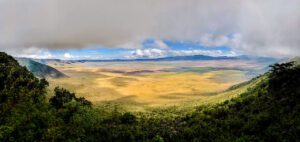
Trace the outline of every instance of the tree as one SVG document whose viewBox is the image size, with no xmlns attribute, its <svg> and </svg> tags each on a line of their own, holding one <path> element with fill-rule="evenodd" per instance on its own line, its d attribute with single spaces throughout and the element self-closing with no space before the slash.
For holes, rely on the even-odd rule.
<svg viewBox="0 0 300 142">
<path fill-rule="evenodd" d="M 132 124 L 136 122 L 136 116 L 128 112 L 127 112 L 123 114 L 120 119 L 122 120 L 120 121 L 124 124 Z"/>
<path fill-rule="evenodd" d="M 270 90 L 272 94 L 276 94 L 280 95 L 284 94 L 288 94 L 292 95 L 298 92 L 299 94 L 300 92 L 299 93 L 300 86 L 299 88 L 300 76 L 300 67 L 295 65 L 295 62 L 287 62 L 289 63 L 276 64 L 272 65 L 271 68 L 271 72 L 269 76 L 269 92 Z"/>
<path fill-rule="evenodd" d="M 63 88 L 56 87 L 54 90 L 55 94 L 52 98 L 49 99 L 50 104 L 57 109 L 64 108 L 67 103 L 74 101 L 78 103 L 83 106 L 91 106 L 92 103 L 84 98 L 84 97 L 77 98 L 75 95 L 75 93 L 72 93 L 67 90 Z"/>
<path fill-rule="evenodd" d="M 63 88 L 56 87 L 54 90 L 55 94 L 49 101 L 51 105 L 57 109 L 63 108 L 65 104 L 66 104 L 72 101 L 73 100 L 75 100 L 75 94 L 70 92 L 67 90 Z"/>
</svg>

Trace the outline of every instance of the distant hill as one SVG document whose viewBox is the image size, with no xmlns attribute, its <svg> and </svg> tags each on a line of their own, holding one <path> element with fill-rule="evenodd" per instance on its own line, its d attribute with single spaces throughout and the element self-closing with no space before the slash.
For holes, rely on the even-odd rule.
<svg viewBox="0 0 300 142">
<path fill-rule="evenodd" d="M 176 56 L 157 58 L 147 58 L 129 59 L 110 59 L 92 60 L 88 59 L 76 60 L 69 60 L 51 59 L 33 59 L 36 61 L 45 64 L 50 64 L 48 63 L 54 64 L 52 63 L 61 64 L 59 63 L 68 64 L 80 62 L 132 62 L 141 61 L 145 62 L 150 61 L 154 62 L 159 61 L 179 61 L 183 60 L 187 61 L 200 60 L 227 60 L 240 59 L 237 57 L 233 57 L 221 56 L 217 57 L 202 55 L 194 55 L 190 56 Z"/>
<path fill-rule="evenodd" d="M 19 63 L 22 66 L 26 66 L 28 70 L 32 72 L 35 76 L 45 78 L 49 78 L 47 77 L 54 78 L 59 78 L 66 77 L 68 76 L 54 68 L 49 66 L 32 60 L 33 59 L 23 58 L 16 58 L 16 59 Z"/>
<path fill-rule="evenodd" d="M 229 57 L 225 56 L 215 57 L 203 55 L 193 55 L 191 56 L 173 56 L 169 57 L 155 58 L 149 58 L 131 59 L 121 59 L 103 60 L 80 60 L 78 61 L 87 62 L 119 62 L 126 61 L 124 62 L 133 61 L 173 61 L 190 60 L 219 60 L 234 59 L 238 59 L 235 57 Z"/>
<path fill-rule="evenodd" d="M 186 60 L 219 60 L 234 59 L 238 59 L 235 57 L 231 57 L 223 56 L 217 57 L 202 55 L 194 55 L 190 56 L 179 56 L 165 57 L 161 58 L 149 59 L 136 59 L 134 60 L 141 61 L 171 61 Z"/>
<path fill-rule="evenodd" d="M 300 64 L 300 57 L 295 57 L 290 60 L 291 61 L 295 61 L 297 63 L 295 64 Z"/>
<path fill-rule="evenodd" d="M 33 59 L 36 61 L 45 64 L 54 64 L 52 63 L 61 64 L 59 63 L 68 64 L 82 62 L 134 62 L 138 61 L 145 62 L 149 61 L 149 62 L 168 61 L 190 61 L 209 60 L 252 60 L 258 62 L 264 62 L 262 63 L 270 62 L 270 64 L 277 62 L 278 60 L 274 58 L 268 57 L 258 57 L 244 56 L 246 55 L 240 56 L 231 57 L 227 56 L 220 56 L 216 57 L 204 55 L 192 55 L 190 56 L 176 56 L 157 58 L 148 58 L 128 59 L 113 59 L 93 60 L 88 59 L 78 60 L 70 60 L 50 59 Z"/>
</svg>

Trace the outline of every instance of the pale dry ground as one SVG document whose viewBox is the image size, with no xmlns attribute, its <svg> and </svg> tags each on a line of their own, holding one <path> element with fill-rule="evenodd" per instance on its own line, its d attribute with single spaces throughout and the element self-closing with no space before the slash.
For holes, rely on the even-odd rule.
<svg viewBox="0 0 300 142">
<path fill-rule="evenodd" d="M 203 73 L 189 72 L 167 72 L 157 71 L 161 69 L 169 68 L 170 66 L 161 64 L 156 66 L 148 63 L 145 65 L 137 65 L 133 63 L 128 66 L 119 66 L 118 69 L 116 65 L 112 66 L 108 62 L 108 65 L 100 67 L 99 66 L 79 65 L 56 66 L 56 68 L 69 76 L 69 78 L 55 79 L 49 79 L 51 91 L 56 86 L 60 86 L 75 92 L 78 96 L 82 96 L 96 104 L 100 104 L 107 103 L 124 105 L 130 109 L 139 110 L 143 110 L 144 108 L 161 107 L 166 107 L 183 104 L 188 104 L 196 101 L 200 103 L 206 103 L 212 100 L 213 98 L 218 99 L 218 96 L 225 96 L 220 93 L 233 85 L 245 81 L 245 76 L 243 72 L 238 70 L 225 70 L 211 71 Z M 148 72 L 136 74 L 127 74 L 122 72 L 126 72 L 139 71 L 143 69 L 152 70 L 156 72 Z"/>
</svg>

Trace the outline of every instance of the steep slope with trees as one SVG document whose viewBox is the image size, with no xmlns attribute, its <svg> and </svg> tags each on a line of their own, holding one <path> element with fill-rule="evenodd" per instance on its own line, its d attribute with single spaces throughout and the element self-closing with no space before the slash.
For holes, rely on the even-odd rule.
<svg viewBox="0 0 300 142">
<path fill-rule="evenodd" d="M 34 61 L 30 59 L 24 58 L 16 58 L 18 62 L 19 62 L 21 66 L 24 66 L 37 77 L 46 78 L 50 77 L 51 78 L 61 78 L 66 77 L 68 76 L 54 68 L 44 64 Z"/>
</svg>

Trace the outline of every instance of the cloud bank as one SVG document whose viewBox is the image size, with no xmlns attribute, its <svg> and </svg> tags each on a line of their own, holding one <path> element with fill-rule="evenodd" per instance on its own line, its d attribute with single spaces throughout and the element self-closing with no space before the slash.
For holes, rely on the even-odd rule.
<svg viewBox="0 0 300 142">
<path fill-rule="evenodd" d="M 218 50 L 170 50 L 162 49 L 152 48 L 150 49 L 137 49 L 133 51 L 130 51 L 130 53 L 127 57 L 126 55 L 125 58 L 134 58 L 132 59 L 141 58 L 159 58 L 173 56 L 184 56 L 199 55 L 218 56 L 236 56 L 236 54 L 235 52 L 231 52 L 225 53 L 224 51 Z"/>
<path fill-rule="evenodd" d="M 229 46 L 232 50 L 242 52 L 246 54 L 273 56 L 295 56 L 300 55 L 300 27 L 300 0 L 186 0 L 88 0 L 25 0 L 0 0 L 0 50 L 8 51 L 21 48 L 35 47 L 54 48 L 80 48 L 92 45 L 99 45 L 107 47 L 138 47 L 140 42 L 148 38 L 198 42 L 208 46 Z M 162 43 L 156 43 L 161 45 L 163 47 Z"/>
</svg>

